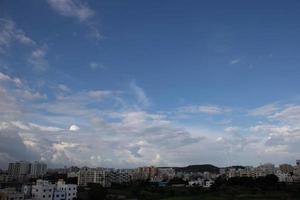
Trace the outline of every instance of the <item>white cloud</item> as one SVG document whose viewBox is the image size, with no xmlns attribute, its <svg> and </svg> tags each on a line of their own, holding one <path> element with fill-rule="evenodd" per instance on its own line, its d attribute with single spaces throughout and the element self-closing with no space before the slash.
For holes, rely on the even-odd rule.
<svg viewBox="0 0 300 200">
<path fill-rule="evenodd" d="M 298 105 L 284 105 L 274 112 L 268 112 L 271 116 L 265 116 L 267 123 L 255 121 L 257 118 L 251 117 L 253 126 L 249 127 L 234 124 L 236 120 L 235 115 L 228 126 L 222 130 L 225 125 L 216 125 L 216 131 L 206 127 L 193 130 L 187 125 L 180 124 L 167 114 L 163 112 L 148 111 L 139 105 L 139 101 L 129 101 L 132 97 L 138 99 L 131 87 L 129 92 L 124 92 L 105 90 L 92 90 L 61 92 L 65 87 L 54 86 L 54 94 L 48 94 L 57 98 L 36 99 L 26 98 L 20 90 L 28 90 L 34 94 L 43 92 L 34 90 L 25 84 L 26 80 L 21 81 L 21 87 L 17 86 L 12 76 L 0 74 L 1 82 L 8 82 L 13 84 L 0 84 L 0 165 L 9 160 L 24 159 L 41 159 L 52 165 L 60 166 L 73 164 L 81 166 L 85 165 L 111 167 L 132 167 L 151 164 L 160 165 L 180 165 L 202 163 L 210 163 L 218 165 L 241 164 L 254 164 L 264 161 L 289 161 L 299 155 L 300 134 L 297 123 L 298 119 Z M 205 106 L 200 105 L 184 108 L 181 112 L 193 113 L 220 114 L 234 111 L 227 107 L 212 105 Z M 77 134 L 67 134 L 74 130 Z M 246 111 L 244 117 L 250 117 Z M 219 122 L 219 116 L 215 116 Z M 227 134 L 223 132 L 227 132 L 235 134 Z M 242 130 L 244 134 L 238 134 Z"/>
<path fill-rule="evenodd" d="M 17 28 L 15 24 L 12 20 L 0 18 L 0 54 L 1 52 L 4 53 L 11 45 L 11 43 L 16 42 L 21 43 L 19 44 L 27 45 L 31 46 L 37 44 L 32 39 L 25 34 L 23 30 Z"/>
<path fill-rule="evenodd" d="M 8 19 L 4 19 L 0 18 L 0 53 L 6 53 L 8 48 L 14 43 L 21 44 L 30 48 L 31 49 L 35 49 L 31 51 L 31 55 L 28 58 L 28 62 L 33 65 L 36 69 L 43 70 L 47 67 L 47 62 L 45 58 L 46 54 L 46 48 L 45 46 L 41 47 L 38 46 L 37 42 L 32 39 L 28 36 L 26 35 L 24 31 L 16 27 L 16 25 L 13 20 Z"/>
<path fill-rule="evenodd" d="M 278 108 L 277 104 L 273 103 L 272 104 L 268 104 L 254 109 L 249 112 L 250 115 L 255 116 L 268 116 L 272 114 L 278 110 Z"/>
<path fill-rule="evenodd" d="M 46 57 L 47 49 L 45 46 L 36 49 L 32 51 L 30 56 L 28 60 L 30 64 L 32 64 L 35 68 L 36 70 L 43 71 L 47 69 L 48 61 L 47 63 Z"/>
<path fill-rule="evenodd" d="M 213 114 L 211 115 L 218 114 L 222 114 L 224 113 L 231 112 L 231 109 L 226 107 L 223 107 L 215 105 L 203 105 L 195 106 L 197 105 L 193 105 L 191 106 L 186 106 L 179 108 L 179 112 L 190 113 L 196 113 Z"/>
<path fill-rule="evenodd" d="M 1 72 L 0 73 L 0 81 L 6 81 L 13 82 L 16 86 L 21 87 L 22 83 L 20 79 L 18 78 L 12 78 L 9 76 Z"/>
<path fill-rule="evenodd" d="M 95 18 L 96 12 L 85 3 L 83 1 L 79 0 L 47 0 L 52 9 L 58 13 L 63 16 L 74 18 L 86 25 L 89 30 L 89 35 L 93 38 L 94 38 L 98 40 L 102 39 L 103 37 L 99 30 L 98 29 L 96 21 L 95 23 Z"/>
<path fill-rule="evenodd" d="M 137 85 L 135 81 L 132 81 L 130 84 L 130 88 L 133 92 L 133 93 L 135 96 L 139 104 L 143 106 L 147 106 L 146 107 L 150 105 L 150 102 L 145 92 L 142 88 Z"/>
<path fill-rule="evenodd" d="M 64 92 L 69 92 L 70 90 L 70 89 L 67 85 L 61 84 L 59 84 L 58 87 L 58 89 Z"/>
<path fill-rule="evenodd" d="M 89 65 L 92 70 L 95 70 L 99 67 L 98 63 L 94 62 L 91 62 Z"/>
<path fill-rule="evenodd" d="M 80 130 L 80 127 L 78 126 L 73 124 L 73 126 L 72 124 L 69 128 L 70 131 L 75 132 L 76 132 Z"/>
<path fill-rule="evenodd" d="M 235 60 L 231 60 L 229 63 L 230 65 L 234 65 L 240 63 L 241 60 L 239 59 L 233 59 Z"/>
<path fill-rule="evenodd" d="M 300 105 L 286 105 L 282 110 L 277 112 L 273 114 L 270 118 L 282 121 L 286 123 L 297 125 L 299 126 L 300 122 Z"/>
<path fill-rule="evenodd" d="M 239 127 L 228 126 L 230 127 L 226 127 L 224 130 L 225 132 L 235 134 L 239 133 L 241 130 Z"/>
<path fill-rule="evenodd" d="M 110 96 L 116 93 L 116 92 L 105 90 L 91 90 L 93 91 L 89 91 L 88 94 L 89 96 L 94 98 L 98 98 L 102 99 L 102 98 Z"/>
<path fill-rule="evenodd" d="M 60 14 L 64 16 L 77 18 L 79 21 L 84 22 L 88 20 L 95 15 L 95 11 L 94 11 L 80 0 L 48 0 L 48 2 L 53 9 Z"/>
</svg>

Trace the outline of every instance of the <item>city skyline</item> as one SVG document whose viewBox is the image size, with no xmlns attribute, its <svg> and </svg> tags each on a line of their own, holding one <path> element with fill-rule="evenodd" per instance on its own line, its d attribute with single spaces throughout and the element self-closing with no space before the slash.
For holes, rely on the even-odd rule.
<svg viewBox="0 0 300 200">
<path fill-rule="evenodd" d="M 300 29 L 298 25 L 300 2 L 293 0 L 285 1 L 244 1 L 230 0 L 225 2 L 213 1 L 158 1 L 144 2 L 138 1 L 48 0 L 16 1 L 2 0 L 0 4 L 0 168 L 6 168 L 8 163 L 19 160 L 40 161 L 47 163 L 49 167 L 73 166 L 95 166 L 119 168 L 134 168 L 140 166 L 184 166 L 196 164 L 210 164 L 221 167 L 237 165 L 256 166 L 262 163 L 293 163 L 300 158 L 300 84 L 299 51 Z"/>
</svg>

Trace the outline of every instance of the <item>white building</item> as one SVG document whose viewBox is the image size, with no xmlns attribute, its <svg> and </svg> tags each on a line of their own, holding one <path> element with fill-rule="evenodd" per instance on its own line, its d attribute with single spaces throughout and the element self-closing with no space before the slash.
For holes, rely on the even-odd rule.
<svg viewBox="0 0 300 200">
<path fill-rule="evenodd" d="M 66 185 L 64 181 L 59 181 L 55 184 L 51 184 L 50 182 L 43 180 L 37 180 L 37 184 L 32 186 L 32 198 L 35 200 L 71 200 L 76 199 L 77 195 L 77 185 L 73 184 L 67 184 Z"/>
<path fill-rule="evenodd" d="M 32 188 L 32 198 L 38 200 L 52 200 L 53 198 L 53 196 L 55 185 L 50 183 L 50 182 L 43 180 L 37 180 L 36 185 L 33 185 Z"/>
<path fill-rule="evenodd" d="M 88 183 L 98 183 L 102 185 L 104 187 L 109 187 L 110 185 L 110 183 L 108 179 L 107 178 L 107 173 L 108 173 L 105 169 L 101 168 L 94 168 L 82 167 L 78 173 L 78 185 L 83 186 L 87 186 Z"/>
<path fill-rule="evenodd" d="M 54 199 L 56 199 L 58 195 L 59 196 L 60 196 L 64 194 L 65 198 L 65 200 L 72 200 L 76 198 L 77 196 L 77 185 L 75 184 L 65 184 L 65 182 L 61 180 L 57 182 L 55 190 Z M 60 198 L 56 200 L 60 200 L 63 198 Z"/>
</svg>

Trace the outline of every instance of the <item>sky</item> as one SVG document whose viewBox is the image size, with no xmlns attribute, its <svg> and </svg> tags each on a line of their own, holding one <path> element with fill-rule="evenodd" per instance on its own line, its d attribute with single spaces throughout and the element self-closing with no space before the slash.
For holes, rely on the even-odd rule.
<svg viewBox="0 0 300 200">
<path fill-rule="evenodd" d="M 19 160 L 37 160 L 45 162 L 51 167 L 58 167 L 75 165 L 79 166 L 127 168 L 150 165 L 161 166 L 180 166 L 209 163 L 217 166 L 246 165 L 256 165 L 269 162 L 276 164 L 285 163 L 295 164 L 295 160 L 300 158 L 300 25 L 300 2 L 295 0 L 251 0 L 246 1 L 234 0 L 221 1 L 211 0 L 164 1 L 112 0 L 34 0 L 28 1 L 0 0 L 0 167 L 6 168 L 8 162 Z"/>
</svg>

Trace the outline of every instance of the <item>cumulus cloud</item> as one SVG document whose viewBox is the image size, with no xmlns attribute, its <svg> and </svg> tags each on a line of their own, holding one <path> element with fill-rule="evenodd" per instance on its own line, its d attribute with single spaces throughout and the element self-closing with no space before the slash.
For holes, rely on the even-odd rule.
<svg viewBox="0 0 300 200">
<path fill-rule="evenodd" d="M 42 160 L 53 166 L 74 165 L 84 165 L 110 167 L 132 167 L 151 164 L 168 166 L 202 163 L 210 163 L 223 166 L 237 164 L 254 164 L 265 161 L 291 160 L 299 156 L 300 148 L 296 145 L 300 143 L 297 105 L 284 105 L 271 112 L 266 116 L 259 115 L 259 120 L 254 120 L 256 116 L 251 116 L 253 125 L 249 127 L 235 124 L 236 119 L 230 121 L 230 123 L 216 124 L 218 130 L 213 131 L 209 128 L 189 129 L 189 125 L 184 125 L 173 118 L 166 112 L 156 112 L 147 110 L 142 106 L 137 94 L 130 87 L 129 91 L 95 90 L 70 91 L 66 85 L 54 87 L 50 98 L 27 98 L 23 91 L 28 90 L 33 94 L 40 93 L 43 97 L 43 91 L 36 91 L 26 84 L 26 80 L 14 81 L 15 77 L 4 73 L 0 73 L 0 165 L 8 161 L 19 159 L 35 159 Z M 179 112 L 190 113 L 201 113 L 212 115 L 220 120 L 223 114 L 234 111 L 227 107 L 211 105 L 199 105 L 190 107 L 185 107 Z M 244 117 L 249 117 L 247 110 Z M 14 137 L 9 139 L 9 132 Z M 14 145 L 4 144 L 3 141 Z M 69 133 L 75 130 L 76 134 Z M 239 134 L 242 130 L 244 134 Z"/>
<path fill-rule="evenodd" d="M 76 132 L 80 130 L 80 127 L 78 126 L 73 124 L 73 126 L 72 124 L 69 128 L 70 131 L 75 132 Z"/>
</svg>

